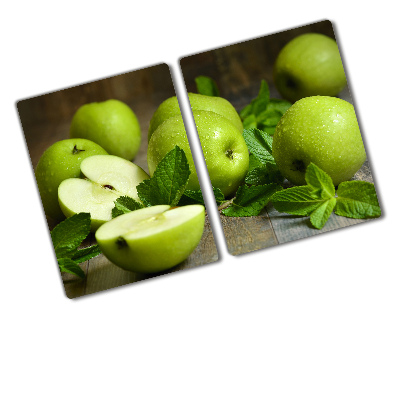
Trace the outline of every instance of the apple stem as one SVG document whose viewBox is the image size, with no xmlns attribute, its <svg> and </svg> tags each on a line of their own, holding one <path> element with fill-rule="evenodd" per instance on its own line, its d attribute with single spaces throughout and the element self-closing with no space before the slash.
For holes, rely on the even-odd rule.
<svg viewBox="0 0 400 400">
<path fill-rule="evenodd" d="M 225 154 L 226 154 L 226 156 L 232 160 L 233 160 L 233 151 L 232 149 L 228 149 Z"/>
<path fill-rule="evenodd" d="M 228 207 L 233 203 L 234 199 L 234 198 L 231 199 L 223 203 L 218 207 L 218 211 L 220 211 Z"/>
<path fill-rule="evenodd" d="M 78 149 L 76 145 L 75 145 L 72 151 L 72 154 L 77 154 L 81 152 L 86 151 L 82 149 Z"/>
</svg>

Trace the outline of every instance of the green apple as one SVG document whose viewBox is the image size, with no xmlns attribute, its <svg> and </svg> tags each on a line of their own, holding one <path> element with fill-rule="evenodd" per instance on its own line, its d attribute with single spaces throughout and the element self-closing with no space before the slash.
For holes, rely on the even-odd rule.
<svg viewBox="0 0 400 400">
<path fill-rule="evenodd" d="M 141 142 L 141 132 L 139 123 L 135 114 L 129 106 L 118 100 L 113 99 L 102 102 L 96 102 L 83 105 L 77 110 L 72 119 L 70 129 L 70 138 L 83 138 L 91 140 L 97 143 L 105 149 L 109 154 L 118 156 L 129 160 L 133 160 L 139 150 Z"/>
<path fill-rule="evenodd" d="M 241 132 L 230 121 L 216 113 L 209 111 L 193 111 L 194 118 L 211 182 L 214 187 L 218 188 L 227 196 L 235 192 L 244 179 L 249 167 L 249 156 L 247 147 Z M 177 145 L 185 152 L 191 172 L 187 189 L 192 190 L 199 190 L 200 186 L 187 137 L 182 116 L 178 115 L 170 118 L 163 122 L 153 133 L 148 146 L 147 158 L 150 175 L 152 176 L 157 166 L 164 156 Z"/>
<path fill-rule="evenodd" d="M 243 125 L 240 117 L 231 103 L 222 97 L 209 96 L 193 93 L 188 93 L 188 97 L 191 105 L 191 110 L 205 110 L 214 112 L 228 119 L 241 132 L 243 131 Z M 163 101 L 155 112 L 150 122 L 148 136 L 149 141 L 153 133 L 161 123 L 173 116 L 180 115 L 181 113 L 178 101 L 176 96 L 175 96 Z"/>
<path fill-rule="evenodd" d="M 316 95 L 335 96 L 346 86 L 346 78 L 337 44 L 333 39 L 325 35 L 317 33 L 306 33 L 296 37 L 286 44 L 280 52 L 274 64 L 273 76 L 276 87 L 282 96 L 293 103 L 301 98 Z"/>
<path fill-rule="evenodd" d="M 200 241 L 204 230 L 205 210 L 202 205 L 194 205 L 172 208 L 167 205 L 158 205 L 133 211 L 119 216 L 101 226 L 97 231 L 95 235 L 96 240 L 103 254 L 116 265 L 126 270 L 143 273 L 156 273 L 169 269 L 183 261 L 192 253 Z"/>
<path fill-rule="evenodd" d="M 69 217 L 81 212 L 87 212 L 91 214 L 91 230 L 94 231 L 101 225 L 112 218 L 111 212 L 115 205 L 114 201 L 121 196 L 128 196 L 139 202 L 136 186 L 144 180 L 149 178 L 148 174 L 138 166 L 129 161 L 119 157 L 111 155 L 95 155 L 82 161 L 80 168 L 83 178 L 72 178 L 64 180 L 59 186 L 58 191 L 58 198 L 61 209 L 65 216 Z"/>
<path fill-rule="evenodd" d="M 45 214 L 56 222 L 60 221 L 65 218 L 59 205 L 57 191 L 61 182 L 66 179 L 80 176 L 80 165 L 83 160 L 90 156 L 97 155 L 106 155 L 107 153 L 104 149 L 94 142 L 84 139 L 66 139 L 55 143 L 45 150 L 38 163 L 35 169 L 35 175 Z"/>
<path fill-rule="evenodd" d="M 311 161 L 330 175 L 335 186 L 342 182 L 351 179 L 366 160 L 366 155 L 354 108 L 350 103 L 334 97 L 324 96 L 313 96 L 300 99 L 288 109 L 279 122 L 276 128 L 273 139 L 272 152 L 278 167 L 282 174 L 290 181 L 296 185 L 305 185 L 305 169 Z"/>
</svg>

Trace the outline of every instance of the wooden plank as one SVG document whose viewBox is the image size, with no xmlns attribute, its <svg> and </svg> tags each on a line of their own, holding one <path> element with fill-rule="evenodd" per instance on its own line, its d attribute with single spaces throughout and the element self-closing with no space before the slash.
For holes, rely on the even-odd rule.
<svg viewBox="0 0 400 400">
<path fill-rule="evenodd" d="M 267 212 L 271 220 L 271 223 L 279 244 L 281 244 L 296 240 L 310 237 L 342 228 L 347 227 L 368 221 L 369 220 L 344 218 L 333 213 L 323 228 L 319 230 L 313 227 L 310 222 L 308 217 L 298 217 L 287 214 L 280 213 L 273 208 L 271 204 L 267 208 Z"/>
<path fill-rule="evenodd" d="M 220 215 L 222 225 L 229 253 L 233 255 L 237 255 L 258 250 L 276 245 L 278 242 L 269 218 L 269 217 L 265 211 L 261 215 L 252 217 L 227 217 L 221 214 Z"/>
</svg>

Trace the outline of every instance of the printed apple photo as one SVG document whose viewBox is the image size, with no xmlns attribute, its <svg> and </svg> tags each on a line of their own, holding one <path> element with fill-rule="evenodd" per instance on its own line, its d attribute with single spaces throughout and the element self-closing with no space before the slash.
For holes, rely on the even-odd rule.
<svg viewBox="0 0 400 400">
<path fill-rule="evenodd" d="M 308 25 L 182 57 L 180 65 L 218 208 L 229 253 L 238 255 L 376 219 L 381 213 L 375 186 L 351 95 L 338 43 L 331 22 L 326 20 Z M 221 137 L 230 138 L 219 158 L 210 153 L 211 143 L 219 141 Z M 222 164 L 230 164 L 228 174 Z"/>
<path fill-rule="evenodd" d="M 55 268 L 59 268 L 67 297 L 74 298 L 177 271 L 218 261 L 218 254 L 193 162 L 168 64 L 161 64 L 19 101 L 17 107 L 31 160 L 38 189 L 55 253 Z M 176 142 L 162 121 L 169 118 L 162 105 L 168 98 L 172 105 L 166 112 L 174 112 L 172 122 L 181 141 Z M 150 136 L 157 137 L 157 146 L 149 144 Z"/>
</svg>

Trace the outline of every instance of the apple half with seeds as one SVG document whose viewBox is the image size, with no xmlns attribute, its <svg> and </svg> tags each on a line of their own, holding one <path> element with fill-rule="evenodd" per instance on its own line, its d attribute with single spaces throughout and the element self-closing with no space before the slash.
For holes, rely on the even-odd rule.
<svg viewBox="0 0 400 400">
<path fill-rule="evenodd" d="M 80 164 L 82 178 L 70 178 L 63 181 L 58 188 L 58 198 L 61 209 L 65 216 L 69 217 L 81 212 L 87 212 L 91 214 L 91 230 L 94 231 L 104 223 L 112 219 L 112 210 L 115 206 L 114 201 L 121 196 L 128 196 L 139 202 L 136 186 L 144 180 L 149 178 L 148 174 L 141 168 L 129 161 L 117 156 L 109 155 L 96 155 L 87 158 Z"/>
<path fill-rule="evenodd" d="M 125 270 L 142 273 L 157 273 L 170 269 L 183 261 L 190 255 L 200 242 L 204 230 L 205 212 L 204 206 L 198 204 L 172 208 L 167 205 L 159 205 L 136 210 L 119 216 L 101 226 L 95 233 L 96 240 L 102 252 L 112 263 Z"/>
</svg>

